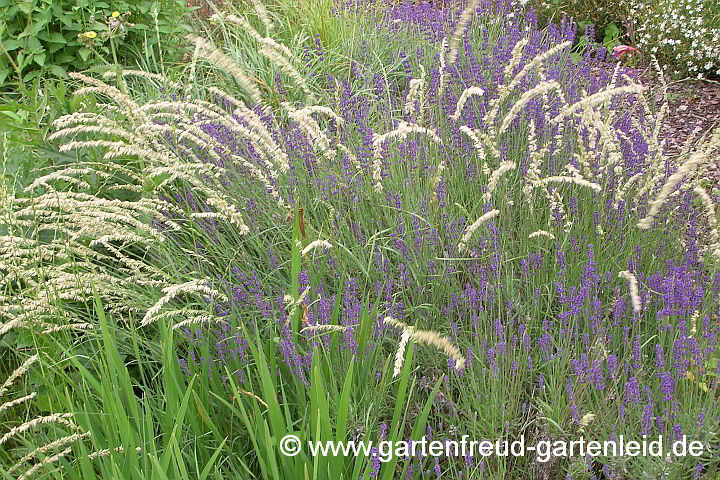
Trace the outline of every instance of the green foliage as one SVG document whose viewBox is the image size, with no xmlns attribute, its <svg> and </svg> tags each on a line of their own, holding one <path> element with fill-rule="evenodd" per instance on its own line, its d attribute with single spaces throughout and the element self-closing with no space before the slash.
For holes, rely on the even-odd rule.
<svg viewBox="0 0 720 480">
<path fill-rule="evenodd" d="M 177 35 L 190 29 L 184 22 L 190 10 L 182 0 L 154 1 L 150 0 L 104 1 L 78 0 L 29 0 L 18 2 L 11 0 L 0 0 L 0 88 L 7 85 L 12 77 L 19 85 L 23 85 L 42 75 L 49 74 L 58 77 L 65 77 L 68 71 L 86 69 L 98 64 L 121 61 L 129 63 L 127 56 L 130 47 L 140 45 L 149 50 L 160 48 L 161 37 Z"/>
<path fill-rule="evenodd" d="M 88 97 L 72 96 L 69 92 L 65 81 L 58 79 L 48 79 L 44 81 L 38 77 L 26 88 L 24 97 L 20 100 L 9 98 L 0 105 L 0 184 L 4 184 L 17 195 L 36 178 L 43 168 L 53 164 L 67 163 L 76 159 L 75 155 L 58 152 L 54 146 L 46 141 L 51 122 L 63 115 L 73 112 L 83 105 L 93 105 L 94 101 Z"/>
<path fill-rule="evenodd" d="M 622 44 L 630 45 L 639 49 L 645 62 L 650 61 L 650 56 L 655 55 L 671 76 L 680 77 L 689 75 L 700 77 L 720 75 L 720 3 L 714 0 L 651 0 L 629 0 L 625 2 L 615 2 L 607 0 L 532 0 L 531 5 L 536 8 L 540 27 L 544 27 L 551 21 L 557 21 L 566 15 L 578 23 L 581 35 L 585 25 L 594 24 L 596 38 L 590 40 L 600 42 L 609 48 Z"/>
<path fill-rule="evenodd" d="M 608 0 L 590 0 L 586 1 L 564 0 L 534 0 L 529 3 L 536 9 L 540 26 L 545 26 L 551 21 L 558 21 L 565 16 L 569 17 L 578 23 L 581 28 L 580 33 L 582 33 L 582 27 L 587 24 L 593 24 L 596 28 L 596 34 L 601 35 L 610 24 L 614 24 L 620 37 L 620 31 L 618 24 L 625 25 L 629 15 L 629 11 L 626 5 L 621 2 L 612 2 Z M 600 40 L 603 38 L 599 36 L 591 40 Z"/>
<path fill-rule="evenodd" d="M 595 42 L 595 38 L 591 38 L 587 35 L 583 35 L 579 36 L 577 41 L 574 46 L 571 54 L 574 63 L 579 63 L 587 49 L 601 46 L 605 48 L 608 52 L 612 52 L 614 47 L 621 44 L 619 40 L 620 30 L 614 22 L 612 22 L 605 27 L 602 43 Z M 578 23 L 580 29 L 584 30 L 586 26 L 592 26 L 592 22 L 586 21 L 582 21 Z"/>
</svg>

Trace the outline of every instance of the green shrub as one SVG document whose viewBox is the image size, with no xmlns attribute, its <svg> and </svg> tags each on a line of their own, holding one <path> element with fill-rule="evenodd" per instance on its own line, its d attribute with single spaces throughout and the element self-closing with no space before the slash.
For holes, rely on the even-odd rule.
<svg viewBox="0 0 720 480">
<path fill-rule="evenodd" d="M 583 2 L 572 0 L 534 0 L 531 5 L 537 9 L 539 22 L 543 27 L 550 21 L 565 16 L 571 17 L 582 26 L 589 23 L 595 25 L 595 40 L 600 41 L 610 48 L 621 43 L 635 46 L 643 53 L 646 61 L 654 54 L 672 77 L 695 76 L 701 78 L 711 75 L 720 75 L 720 4 L 715 0 L 631 0 L 627 2 L 613 2 L 606 0 L 588 0 Z"/>
<path fill-rule="evenodd" d="M 130 64 L 128 57 L 131 51 L 138 51 L 137 46 L 142 45 L 142 50 L 152 55 L 160 46 L 160 38 L 165 43 L 171 34 L 178 34 L 190 29 L 184 22 L 190 10 L 182 0 L 167 0 L 160 2 L 148 0 L 132 0 L 112 2 L 85 0 L 29 0 L 18 2 L 11 0 L 0 0 L 0 88 L 6 87 L 9 79 L 13 78 L 18 82 L 24 84 L 39 76 L 47 73 L 64 78 L 69 70 L 85 70 L 95 65 L 119 61 Z"/>
<path fill-rule="evenodd" d="M 613 22 L 617 23 L 628 18 L 629 13 L 626 4 L 621 4 L 607 0 L 589 0 L 581 2 L 574 0 L 531 0 L 530 5 L 536 8 L 539 21 L 543 27 L 552 20 L 556 21 L 565 16 L 572 17 L 576 22 L 591 23 L 596 26 L 598 34 L 602 32 L 606 26 Z"/>
</svg>

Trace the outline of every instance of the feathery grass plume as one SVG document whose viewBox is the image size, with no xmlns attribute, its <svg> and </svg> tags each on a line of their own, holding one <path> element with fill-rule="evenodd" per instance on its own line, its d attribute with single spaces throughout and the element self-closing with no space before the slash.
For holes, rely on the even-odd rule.
<svg viewBox="0 0 720 480">
<path fill-rule="evenodd" d="M 215 208 L 224 214 L 226 218 L 229 218 L 231 222 L 239 228 L 241 234 L 245 234 L 249 233 L 249 228 L 244 222 L 242 217 L 234 205 L 229 205 L 225 199 L 215 196 L 207 198 L 206 202 L 211 206 Z"/>
<path fill-rule="evenodd" d="M 647 89 L 644 86 L 635 84 L 616 88 L 609 90 L 603 90 L 592 95 L 587 96 L 575 103 L 567 106 L 551 119 L 551 124 L 557 124 L 566 118 L 573 115 L 580 110 L 586 109 L 596 105 L 602 104 L 615 95 L 630 94 L 641 94 Z"/>
<path fill-rule="evenodd" d="M 323 247 L 321 248 L 328 249 L 332 247 L 330 242 L 322 240 L 315 240 L 309 244 L 301 251 L 301 257 L 306 255 L 316 248 Z"/>
<path fill-rule="evenodd" d="M 463 253 L 466 249 L 467 243 L 470 239 L 474 232 L 483 224 L 489 220 L 497 216 L 501 212 L 497 209 L 493 209 L 480 217 L 472 224 L 467 227 L 458 245 L 458 252 Z"/>
<path fill-rule="evenodd" d="M 212 22 L 220 22 L 224 20 L 227 20 L 233 23 L 242 27 L 245 33 L 249 35 L 254 39 L 259 42 L 264 38 L 251 24 L 246 18 L 237 16 L 233 14 L 222 15 L 215 13 L 208 19 Z"/>
<path fill-rule="evenodd" d="M 455 361 L 455 368 L 457 371 L 464 369 L 465 359 L 462 354 L 446 337 L 442 337 L 432 331 L 412 329 L 410 332 L 411 339 L 417 342 L 432 346 L 443 352 Z"/>
<path fill-rule="evenodd" d="M 314 147 L 318 148 L 323 155 L 330 161 L 334 160 L 337 152 L 331 147 L 329 139 L 321 129 L 317 122 L 311 117 L 311 113 L 316 112 L 320 112 L 328 114 L 335 119 L 339 118 L 332 110 L 326 107 L 317 106 L 313 109 L 305 108 L 298 110 L 293 107 L 289 102 L 282 102 L 281 105 L 286 111 L 289 117 L 297 123 L 308 135 L 313 141 Z"/>
<path fill-rule="evenodd" d="M 381 148 L 382 144 L 389 139 L 396 138 L 403 140 L 411 133 L 420 133 L 425 135 L 439 145 L 443 145 L 441 138 L 431 129 L 402 121 L 397 128 L 381 135 L 373 134 L 374 161 L 373 166 L 373 179 L 375 183 L 375 191 L 380 194 L 383 190 L 382 184 L 381 169 L 382 155 Z"/>
<path fill-rule="evenodd" d="M 218 299 L 222 301 L 227 301 L 226 296 L 218 291 L 207 286 L 210 280 L 192 280 L 182 284 L 166 287 L 161 290 L 165 295 L 158 300 L 146 313 L 141 322 L 141 326 L 145 326 L 153 322 L 156 316 L 165 305 L 181 294 L 201 293 L 212 298 Z"/>
<path fill-rule="evenodd" d="M 85 438 L 91 436 L 90 432 L 84 432 L 82 433 L 77 433 L 66 436 L 37 448 L 23 457 L 7 471 L 11 474 L 22 466 L 21 465 L 39 454 L 43 454 L 55 449 Z M 26 474 L 31 471 L 29 470 L 24 473 Z"/>
<path fill-rule="evenodd" d="M 196 72 L 197 62 L 200 56 L 202 49 L 196 45 L 193 50 L 193 53 L 189 65 L 189 71 L 187 75 L 188 80 L 185 84 L 183 91 L 185 96 L 189 96 L 192 90 L 194 83 L 196 80 Z"/>
<path fill-rule="evenodd" d="M 479 96 L 483 96 L 486 92 L 481 88 L 476 86 L 472 86 L 465 89 L 462 93 L 456 105 L 456 109 L 454 113 L 450 118 L 451 118 L 455 121 L 459 120 L 460 116 L 465 105 L 470 96 L 475 95 Z"/>
<path fill-rule="evenodd" d="M 635 275 L 628 271 L 621 271 L 618 276 L 627 280 L 629 284 L 629 289 L 633 307 L 634 314 L 639 314 L 642 308 L 641 301 L 639 295 L 637 281 Z"/>
<path fill-rule="evenodd" d="M 500 128 L 496 134 L 501 135 L 508 128 L 510 124 L 530 100 L 539 95 L 541 95 L 553 90 L 560 92 L 561 90 L 560 86 L 556 80 L 550 80 L 539 84 L 535 87 L 525 92 L 513 105 L 504 118 Z"/>
<path fill-rule="evenodd" d="M 528 156 L 530 160 L 526 174 L 524 177 L 524 183 L 522 191 L 531 215 L 533 213 L 534 205 L 532 194 L 534 188 L 539 180 L 542 173 L 541 168 L 543 158 L 548 154 L 550 146 L 546 145 L 539 150 L 537 143 L 536 124 L 534 119 L 530 119 L 529 130 Z M 547 189 L 545 188 L 547 196 Z"/>
<path fill-rule="evenodd" d="M 138 123 L 144 123 L 146 119 L 137 113 L 138 105 L 126 94 L 117 88 L 113 87 L 102 81 L 76 72 L 71 72 L 67 75 L 74 80 L 78 80 L 85 84 L 90 85 L 90 87 L 84 87 L 75 91 L 72 95 L 79 96 L 89 93 L 96 93 L 107 97 L 124 108 L 124 113 Z"/>
<path fill-rule="evenodd" d="M 541 179 L 536 182 L 539 185 L 545 186 L 549 183 L 570 183 L 589 188 L 597 192 L 602 192 L 602 187 L 597 184 L 578 177 L 572 176 L 552 176 L 550 177 L 546 177 Z"/>
<path fill-rule="evenodd" d="M 14 370 L 6 380 L 0 387 L 0 397 L 6 394 L 8 390 L 13 384 L 15 380 L 27 372 L 32 365 L 38 360 L 38 355 L 36 354 L 30 357 L 24 361 L 21 365 Z"/>
<path fill-rule="evenodd" d="M 45 425 L 53 424 L 66 427 L 71 433 L 36 448 L 14 463 L 6 473 L 15 474 L 18 470 L 22 471 L 14 478 L 23 479 L 31 477 L 44 467 L 72 452 L 72 447 L 68 447 L 58 453 L 53 451 L 74 442 L 83 440 L 89 436 L 90 432 L 85 432 L 72 421 L 73 415 L 69 413 L 53 413 L 53 414 L 37 417 L 11 428 L 0 437 L 0 447 L 26 432 L 40 428 Z M 20 376 L 24 375 L 37 360 L 39 355 L 35 354 L 27 359 L 13 371 L 0 388 L 0 399 L 4 396 L 12 385 Z M 13 407 L 22 404 L 36 396 L 36 392 L 29 393 L 31 394 L 0 403 L 0 413 Z M 32 460 L 34 461 L 23 473 L 22 466 Z M 44 458 L 37 458 L 42 454 L 52 454 Z"/>
<path fill-rule="evenodd" d="M 403 330 L 400 345 L 396 353 L 396 358 L 393 378 L 399 373 L 404 363 L 404 351 L 406 347 L 407 341 L 412 340 L 435 348 L 443 352 L 455 361 L 455 368 L 460 371 L 464 367 L 465 359 L 460 351 L 445 337 L 440 336 L 436 332 L 424 330 L 420 330 L 406 324 L 390 316 L 386 316 L 383 320 L 383 323 Z M 406 334 L 408 338 L 405 339 Z"/>
<path fill-rule="evenodd" d="M 506 77 L 511 74 L 514 68 L 519 64 L 523 54 L 523 50 L 530 40 L 527 38 L 522 38 L 516 43 L 511 52 L 510 62 L 505 66 L 504 71 L 504 76 Z"/>
<path fill-rule="evenodd" d="M 45 466 L 56 462 L 65 456 L 72 452 L 72 447 L 69 447 L 64 450 L 44 459 L 33 466 L 18 477 L 18 480 L 24 480 L 32 476 L 39 470 Z"/>
<path fill-rule="evenodd" d="M 654 200 L 651 202 L 649 210 L 645 217 L 638 222 L 637 227 L 641 229 L 649 229 L 652 225 L 654 219 L 662 205 L 676 186 L 682 179 L 686 175 L 698 166 L 707 161 L 707 153 L 700 151 L 695 153 L 674 173 L 670 176 Z"/>
<path fill-rule="evenodd" d="M 586 128 L 590 132 L 587 150 L 581 142 L 578 151 L 575 156 L 582 169 L 584 175 L 589 178 L 605 178 L 607 172 L 612 170 L 618 175 L 622 172 L 619 163 L 622 159 L 622 148 L 618 139 L 618 132 L 613 126 L 615 119 L 615 112 L 609 108 L 608 102 L 613 97 L 608 97 L 602 110 L 588 107 L 582 110 L 579 120 L 578 128 Z M 599 164 L 595 172 L 590 166 L 590 152 L 594 152 L 594 162 Z"/>
<path fill-rule="evenodd" d="M 254 40 L 263 45 L 278 52 L 282 56 L 291 61 L 297 58 L 288 47 L 276 41 L 271 37 L 261 35 L 250 23 L 246 18 L 241 17 L 231 14 L 224 16 L 216 14 L 211 15 L 210 20 L 215 21 L 228 20 L 233 23 L 242 27 L 245 32 L 251 36 Z M 269 31 L 265 34 L 269 35 Z"/>
<path fill-rule="evenodd" d="M 545 192 L 548 198 L 551 213 L 552 212 L 557 212 L 557 215 L 561 222 L 564 223 L 563 230 L 567 233 L 569 233 L 573 222 L 567 217 L 563 199 L 560 193 L 555 189 L 551 194 L 546 187 Z M 553 216 L 548 216 L 548 226 L 552 226 Z"/>
<path fill-rule="evenodd" d="M 712 200 L 705 189 L 697 185 L 693 190 L 695 194 L 699 196 L 702 201 L 705 208 L 705 213 L 708 223 L 714 234 L 712 232 L 711 234 L 714 238 L 712 239 L 716 240 L 717 234 L 717 220 L 715 210 L 715 206 L 712 201 Z"/>
<path fill-rule="evenodd" d="M 120 446 L 113 449 L 104 449 L 93 452 L 87 455 L 87 459 L 93 460 L 99 458 L 108 456 L 113 453 L 121 453 L 125 451 L 123 446 Z M 136 447 L 136 453 L 142 452 L 142 447 Z"/>
<path fill-rule="evenodd" d="M 410 334 L 409 329 L 405 329 L 402 334 L 395 357 L 394 369 L 393 374 L 393 378 L 397 377 L 400 373 L 402 369 L 404 362 L 405 350 L 408 342 L 410 338 Z"/>
<path fill-rule="evenodd" d="M 48 140 L 54 141 L 64 137 L 84 133 L 102 134 L 116 137 L 120 137 L 124 140 L 129 142 L 140 141 L 140 137 L 125 129 L 120 127 L 116 122 L 104 122 L 106 125 L 92 125 L 84 124 L 63 128 L 48 136 Z"/>
<path fill-rule="evenodd" d="M 301 331 L 301 333 L 309 332 L 310 333 L 315 333 L 338 332 L 344 332 L 357 325 L 352 326 L 329 324 L 317 324 L 304 327 Z"/>
<path fill-rule="evenodd" d="M 572 41 L 566 41 L 551 48 L 536 57 L 525 65 L 522 70 L 515 75 L 507 85 L 503 84 L 499 85 L 499 96 L 491 101 L 484 119 L 485 124 L 492 126 L 499 112 L 501 105 L 520 83 L 525 77 L 529 73 L 536 67 L 541 68 L 543 62 L 558 53 L 572 45 Z M 558 95 L 561 99 L 561 103 L 565 103 L 564 96 L 559 88 Z"/>
<path fill-rule="evenodd" d="M 177 323 L 172 326 L 172 330 L 177 330 L 181 328 L 184 328 L 190 325 L 195 325 L 199 324 L 215 322 L 224 323 L 224 320 L 220 317 L 215 316 L 206 314 L 202 314 L 187 319 Z M 159 315 L 156 320 L 160 318 Z"/>
<path fill-rule="evenodd" d="M 151 104 L 145 108 L 161 110 L 156 116 L 166 116 L 175 123 L 183 130 L 178 139 L 185 138 L 192 134 L 201 141 L 194 140 L 201 146 L 212 146 L 206 151 L 214 156 L 214 149 L 220 149 L 230 156 L 235 154 L 210 136 L 199 127 L 220 124 L 239 136 L 248 139 L 256 150 L 262 153 L 268 170 L 272 172 L 278 167 L 283 173 L 289 171 L 289 162 L 286 154 L 273 138 L 257 114 L 248 108 L 241 102 L 228 96 L 223 92 L 215 88 L 210 88 L 209 91 L 236 107 L 234 114 L 242 119 L 247 127 L 221 109 L 212 104 L 197 100 L 192 103 L 184 103 L 180 105 L 168 102 L 159 102 L 155 104 Z M 166 108 L 176 110 L 181 109 L 186 110 L 187 116 L 169 115 L 164 111 Z M 164 128 L 169 132 L 174 132 L 173 127 L 158 127 Z M 203 116 L 205 120 L 197 121 L 196 116 Z"/>
<path fill-rule="evenodd" d="M 399 328 L 404 330 L 412 328 L 403 322 L 400 321 L 390 316 L 386 316 L 383 320 L 383 323 L 394 327 Z"/>
<path fill-rule="evenodd" d="M 258 51 L 280 68 L 280 70 L 293 80 L 303 91 L 309 99 L 314 98 L 305 79 L 285 56 L 280 55 L 276 49 L 266 46 L 264 46 Z"/>
<path fill-rule="evenodd" d="M 448 62 L 451 66 L 456 62 L 459 48 L 459 45 L 462 38 L 468 25 L 472 19 L 475 11 L 481 0 L 469 0 L 459 19 L 454 33 L 453 34 L 450 44 L 450 49 L 448 57 Z"/>
<path fill-rule="evenodd" d="M 243 121 L 247 123 L 251 130 L 257 134 L 261 140 L 258 144 L 271 156 L 275 158 L 276 166 L 283 172 L 289 171 L 289 161 L 287 155 L 273 137 L 272 133 L 265 126 L 260 116 L 241 102 L 233 99 L 234 104 L 236 109 L 234 113 L 236 116 L 241 117 Z M 227 98 L 225 94 L 212 87 L 208 90 L 223 98 Z"/>
<path fill-rule="evenodd" d="M 695 310 L 692 315 L 690 321 L 691 328 L 690 331 L 689 337 L 693 337 L 697 332 L 697 322 L 701 313 L 697 310 Z"/>
<path fill-rule="evenodd" d="M 544 230 L 538 230 L 529 234 L 528 238 L 530 239 L 533 238 L 543 236 L 548 238 L 552 240 L 555 240 L 556 236 L 552 233 Z"/>
<path fill-rule="evenodd" d="M 446 52 L 448 45 L 447 37 L 443 37 L 439 56 L 440 60 L 439 75 L 439 83 L 437 93 L 438 98 L 442 98 L 444 92 L 448 74 L 445 70 L 446 67 L 445 62 L 445 58 Z"/>
<path fill-rule="evenodd" d="M 591 413 L 587 413 L 580 419 L 579 424 L 584 427 L 586 427 L 591 423 L 592 423 L 596 416 L 595 414 Z"/>
<path fill-rule="evenodd" d="M 335 113 L 330 107 L 319 105 L 311 105 L 302 108 L 296 111 L 298 115 L 309 116 L 314 113 L 321 113 L 333 119 L 340 125 L 344 124 L 344 119 Z"/>
<path fill-rule="evenodd" d="M 629 178 L 625 183 L 621 185 L 619 183 L 614 199 L 613 204 L 613 208 L 618 209 L 621 201 L 624 201 L 624 198 L 632 184 L 636 182 L 641 179 L 644 175 L 644 173 L 638 173 Z"/>
<path fill-rule="evenodd" d="M 268 15 L 268 13 L 262 1 L 263 0 L 251 0 L 254 8 L 257 14 L 264 26 L 266 30 L 266 34 L 269 34 L 270 30 L 273 28 L 273 24 Z"/>
<path fill-rule="evenodd" d="M 248 76 L 241 68 L 224 53 L 207 40 L 194 34 L 189 34 L 187 37 L 195 46 L 200 48 L 205 54 L 204 58 L 217 67 L 229 73 L 235 78 L 238 83 L 248 94 L 253 101 L 258 104 L 263 103 L 261 94 L 253 79 Z"/>
<path fill-rule="evenodd" d="M 459 129 L 468 136 L 473 143 L 473 147 L 479 152 L 479 156 L 484 156 L 484 147 L 482 142 L 473 129 L 466 125 L 462 125 Z"/>
<path fill-rule="evenodd" d="M 1 413 L 13 407 L 18 405 L 30 401 L 37 395 L 36 391 L 29 394 L 9 401 L 7 401 L 4 403 L 0 404 L 0 413 Z"/>
<path fill-rule="evenodd" d="M 189 140 L 200 147 L 218 163 L 223 161 L 215 151 L 218 147 L 217 142 L 200 128 L 205 122 L 198 122 L 192 113 L 199 113 L 216 122 L 220 123 L 250 140 L 256 148 L 264 154 L 273 182 L 261 175 L 255 175 L 265 186 L 269 193 L 275 197 L 281 207 L 283 206 L 282 197 L 275 191 L 273 186 L 275 175 L 272 162 L 267 159 L 274 158 L 275 164 L 285 171 L 289 168 L 286 156 L 275 142 L 266 140 L 272 136 L 263 128 L 251 128 L 258 123 L 252 115 L 248 116 L 249 129 L 230 119 L 229 115 L 217 106 L 201 101 L 189 102 L 158 102 L 147 104 L 137 109 L 149 122 L 139 127 L 131 145 L 121 142 L 93 141 L 69 142 L 62 146 L 63 151 L 81 147 L 93 147 L 97 146 L 109 148 L 103 158 L 110 159 L 126 156 L 136 156 L 152 160 L 144 173 L 145 178 L 167 177 L 161 183 L 153 185 L 155 190 L 161 190 L 178 179 L 188 182 L 197 191 L 205 194 L 211 203 L 217 206 L 218 213 L 222 215 L 231 223 L 239 226 L 241 232 L 247 232 L 247 228 L 235 207 L 229 207 L 227 200 L 218 196 L 215 189 L 206 185 L 208 178 L 218 179 L 224 174 L 224 170 L 214 165 L 206 163 L 192 151 L 179 144 L 177 147 L 196 163 L 190 163 L 180 158 L 168 148 L 163 145 L 165 133 L 172 133 L 173 123 L 183 130 L 178 141 Z M 250 171 L 257 174 L 261 171 L 253 166 Z M 249 110 L 238 101 L 244 112 Z M 161 117 L 172 121 L 157 121 Z"/>
<path fill-rule="evenodd" d="M 423 114 L 426 108 L 425 101 L 425 68 L 420 64 L 420 78 L 414 78 L 409 81 L 409 90 L 404 107 L 404 113 L 407 115 L 411 115 L 415 114 L 416 107 L 415 104 L 418 103 L 419 107 L 419 119 L 418 123 L 422 123 Z"/>
<path fill-rule="evenodd" d="M 45 335 L 62 331 L 73 330 L 83 331 L 84 330 L 91 330 L 96 327 L 92 324 L 80 322 L 70 324 L 49 326 L 40 332 L 40 333 Z"/>
<path fill-rule="evenodd" d="M 505 173 L 516 168 L 515 162 L 509 161 L 505 161 L 500 164 L 496 170 L 492 172 L 488 184 L 487 191 L 483 195 L 483 200 L 488 203 L 492 197 L 492 193 L 496 187 L 499 180 L 502 176 Z"/>
<path fill-rule="evenodd" d="M 704 212 L 707 219 L 710 230 L 707 248 L 711 249 L 713 255 L 720 257 L 720 235 L 717 228 L 717 221 L 714 203 L 704 188 L 698 186 L 694 188 L 694 192 L 702 201 L 704 208 Z"/>
</svg>

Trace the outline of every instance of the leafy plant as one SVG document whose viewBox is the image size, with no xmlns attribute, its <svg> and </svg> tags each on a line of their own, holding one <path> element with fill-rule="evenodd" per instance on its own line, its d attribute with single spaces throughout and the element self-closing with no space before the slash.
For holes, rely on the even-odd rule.
<svg viewBox="0 0 720 480">
<path fill-rule="evenodd" d="M 620 29 L 615 22 L 612 22 L 605 27 L 603 40 L 603 44 L 610 52 L 616 46 L 621 44 L 619 37 L 621 33 Z"/>
<path fill-rule="evenodd" d="M 190 10 L 182 0 L 172 0 L 161 2 L 146 0 L 135 0 L 112 2 L 84 0 L 29 0 L 21 2 L 10 0 L 0 0 L 0 89 L 7 85 L 7 81 L 14 76 L 19 85 L 24 85 L 41 75 L 48 74 L 65 78 L 68 71 L 87 69 L 99 63 L 110 63 L 105 59 L 112 55 L 114 62 L 129 63 L 128 53 L 133 45 L 142 44 L 145 49 L 151 51 L 160 47 L 161 36 L 189 31 L 189 26 L 183 22 Z"/>
</svg>

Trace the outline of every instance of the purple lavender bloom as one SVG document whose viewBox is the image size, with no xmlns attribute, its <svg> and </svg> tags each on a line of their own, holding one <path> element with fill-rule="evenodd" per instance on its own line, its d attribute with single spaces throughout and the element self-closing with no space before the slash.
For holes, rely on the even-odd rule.
<svg viewBox="0 0 720 480">
<path fill-rule="evenodd" d="M 673 397 L 675 390 L 676 382 L 673 376 L 670 372 L 665 371 L 658 374 L 661 382 L 661 389 L 664 395 L 664 401 L 671 401 Z"/>
<path fill-rule="evenodd" d="M 658 344 L 656 344 L 655 353 L 656 351 L 656 368 L 660 370 L 664 369 L 665 364 L 664 351 L 662 345 Z"/>
<path fill-rule="evenodd" d="M 680 424 L 675 424 L 672 429 L 675 441 L 677 441 L 681 440 L 684 435 L 684 433 Z"/>
<path fill-rule="evenodd" d="M 377 478 L 379 474 L 381 467 L 381 461 L 379 455 L 379 451 L 378 447 L 373 447 L 371 450 L 371 467 L 370 478 Z"/>
<path fill-rule="evenodd" d="M 651 401 L 644 406 L 643 417 L 643 429 L 642 433 L 649 436 L 652 430 L 653 420 L 652 409 L 653 411 L 653 406 Z"/>
<path fill-rule="evenodd" d="M 388 427 L 387 423 L 384 422 L 379 425 L 378 430 L 379 439 L 382 440 L 386 440 L 387 437 Z"/>
<path fill-rule="evenodd" d="M 641 399 L 638 382 L 635 376 L 631 376 L 628 380 L 625 385 L 625 397 L 627 403 L 641 403 Z"/>
<path fill-rule="evenodd" d="M 610 376 L 614 379 L 616 375 L 617 367 L 617 356 L 613 354 L 609 354 L 607 360 L 608 370 L 610 374 Z"/>
</svg>

